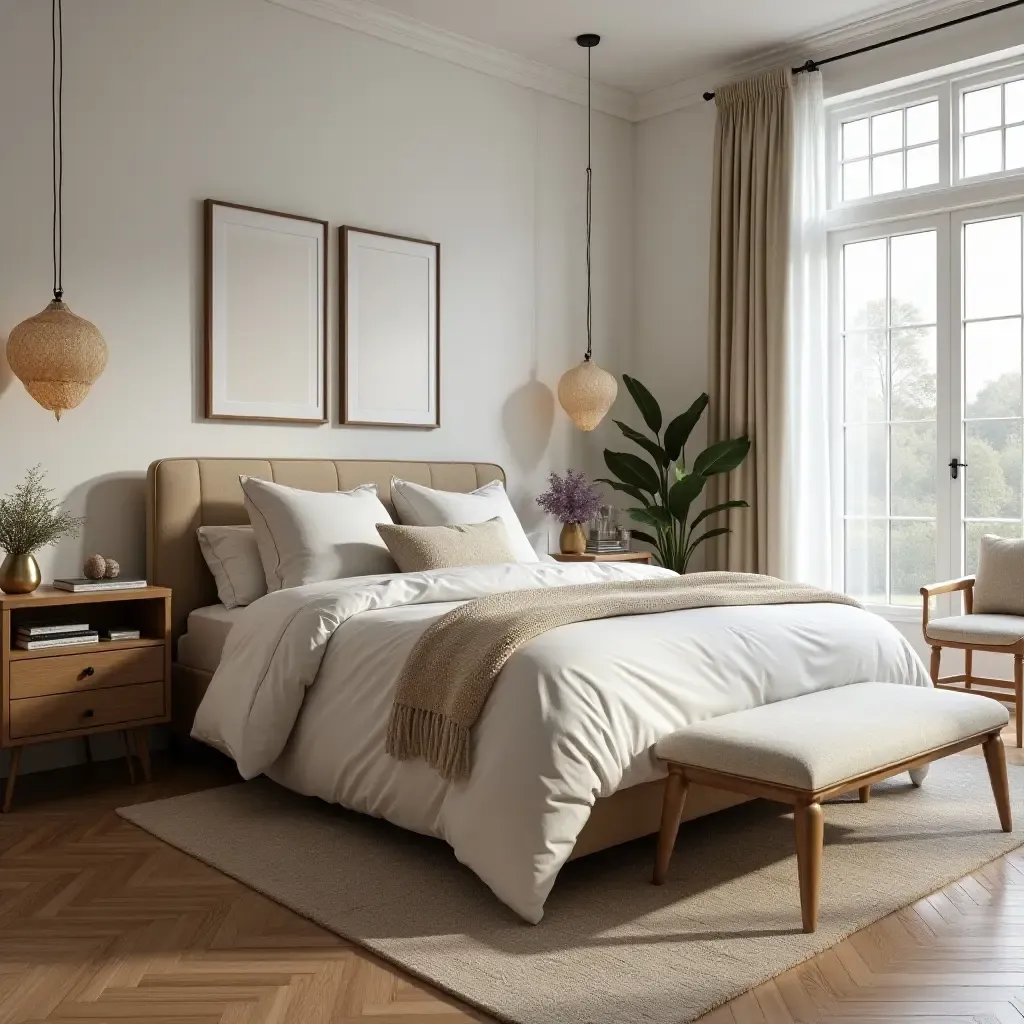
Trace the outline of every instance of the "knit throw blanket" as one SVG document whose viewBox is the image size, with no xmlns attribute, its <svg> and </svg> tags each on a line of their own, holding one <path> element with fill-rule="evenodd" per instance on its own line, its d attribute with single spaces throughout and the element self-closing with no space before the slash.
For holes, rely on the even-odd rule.
<svg viewBox="0 0 1024 1024">
<path fill-rule="evenodd" d="M 471 770 L 470 735 L 503 666 L 521 645 L 548 631 L 567 624 L 596 619 L 710 607 L 820 603 L 833 603 L 857 606 L 859 602 L 844 594 L 786 582 L 769 576 L 724 572 L 706 572 L 685 575 L 504 592 L 468 601 L 436 621 L 421 635 L 401 671 L 388 726 L 386 751 L 398 760 L 424 759 L 447 780 L 467 778 Z"/>
</svg>

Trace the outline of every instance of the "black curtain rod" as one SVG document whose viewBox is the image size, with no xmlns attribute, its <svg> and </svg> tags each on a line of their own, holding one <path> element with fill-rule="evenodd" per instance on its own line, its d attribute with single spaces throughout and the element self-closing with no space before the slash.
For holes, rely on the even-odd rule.
<svg viewBox="0 0 1024 1024">
<path fill-rule="evenodd" d="M 808 60 L 802 65 L 791 69 L 793 74 L 816 71 L 824 65 L 866 53 L 941 30 L 962 24 L 993 14 L 1024 5 L 1024 0 L 1010 0 L 997 6 L 953 19 L 928 27 L 909 32 L 899 36 L 816 61 Z M 715 98 L 715 92 L 704 92 L 703 97 L 706 102 Z"/>
</svg>

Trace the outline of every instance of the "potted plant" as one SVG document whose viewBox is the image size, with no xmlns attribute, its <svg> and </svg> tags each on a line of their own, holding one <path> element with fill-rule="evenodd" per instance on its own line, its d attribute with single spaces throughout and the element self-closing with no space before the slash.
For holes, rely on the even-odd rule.
<svg viewBox="0 0 1024 1024">
<path fill-rule="evenodd" d="M 602 496 L 587 480 L 585 474 L 568 469 L 563 478 L 552 472 L 549 477 L 549 489 L 537 498 L 538 505 L 561 522 L 563 526 L 560 535 L 560 551 L 565 554 L 583 554 L 586 549 L 586 536 L 581 524 L 595 517 L 602 506 Z"/>
<path fill-rule="evenodd" d="M 0 590 L 10 594 L 22 594 L 34 591 L 41 582 L 40 570 L 33 553 L 40 548 L 52 544 L 65 537 L 77 535 L 85 519 L 70 516 L 52 496 L 52 490 L 43 486 L 44 472 L 39 465 L 28 471 L 25 481 L 16 488 L 14 492 L 0 499 L 0 548 L 7 552 L 0 569 Z"/>
<path fill-rule="evenodd" d="M 741 464 L 750 450 L 750 439 L 744 436 L 715 443 L 697 455 L 690 467 L 686 462 L 685 445 L 710 402 L 707 393 L 700 395 L 690 408 L 673 419 L 663 430 L 662 410 L 653 395 L 637 379 L 624 375 L 623 380 L 652 437 L 616 420 L 616 424 L 626 437 L 645 451 L 652 461 L 631 453 L 604 451 L 605 463 L 616 479 L 598 479 L 637 500 L 641 505 L 627 510 L 631 518 L 654 529 L 653 535 L 634 529 L 633 536 L 652 545 L 661 564 L 680 573 L 686 572 L 690 559 L 700 544 L 714 537 L 731 532 L 728 527 L 718 527 L 698 533 L 698 528 L 709 518 L 729 509 L 750 507 L 745 500 L 732 500 L 706 508 L 690 520 L 690 508 L 702 492 L 709 476 L 730 472 Z"/>
</svg>

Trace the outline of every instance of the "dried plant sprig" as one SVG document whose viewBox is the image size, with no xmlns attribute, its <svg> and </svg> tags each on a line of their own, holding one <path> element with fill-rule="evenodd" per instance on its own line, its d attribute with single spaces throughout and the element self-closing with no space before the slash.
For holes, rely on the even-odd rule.
<svg viewBox="0 0 1024 1024">
<path fill-rule="evenodd" d="M 549 475 L 549 489 L 537 498 L 537 503 L 547 512 L 563 523 L 583 523 L 595 517 L 598 513 L 602 504 L 602 498 L 599 492 L 591 486 L 583 473 L 569 469 L 563 479 L 553 472 Z"/>
<path fill-rule="evenodd" d="M 77 536 L 85 520 L 74 516 L 61 507 L 61 503 L 53 498 L 53 490 L 42 485 L 46 473 L 39 464 L 27 471 L 25 481 L 16 487 L 14 492 L 0 499 L 0 548 L 10 554 L 30 554 L 63 538 Z"/>
</svg>

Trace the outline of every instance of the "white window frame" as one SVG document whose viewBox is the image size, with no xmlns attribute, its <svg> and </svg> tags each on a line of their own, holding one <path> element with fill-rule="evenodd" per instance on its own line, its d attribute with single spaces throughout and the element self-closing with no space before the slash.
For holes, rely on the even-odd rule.
<svg viewBox="0 0 1024 1024">
<path fill-rule="evenodd" d="M 998 181 L 1021 177 L 1024 173 L 1024 167 L 1005 170 L 1005 120 L 1001 125 L 1004 170 L 984 175 L 977 175 L 966 178 L 962 175 L 964 165 L 962 123 L 964 94 L 973 91 L 1018 80 L 1024 79 L 1024 62 L 1018 62 L 984 70 L 975 74 L 957 79 L 952 83 L 953 99 L 952 105 L 954 152 L 956 171 L 955 181 L 957 185 Z"/>
</svg>

